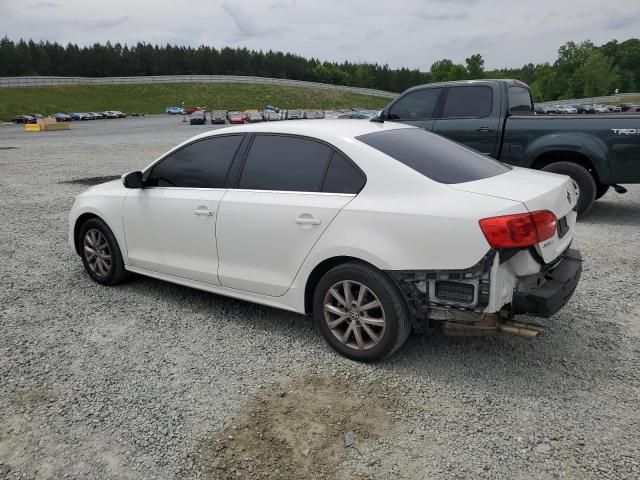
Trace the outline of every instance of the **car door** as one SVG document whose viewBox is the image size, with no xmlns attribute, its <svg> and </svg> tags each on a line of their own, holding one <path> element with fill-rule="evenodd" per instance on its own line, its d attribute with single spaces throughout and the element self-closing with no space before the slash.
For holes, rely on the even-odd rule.
<svg viewBox="0 0 640 480">
<path fill-rule="evenodd" d="M 226 191 L 225 186 L 226 177 L 235 155 L 243 139 L 243 135 L 222 135 L 196 141 L 173 152 L 146 171 L 144 175 L 144 188 L 131 190 L 126 196 L 123 207 L 123 218 L 128 259 L 133 266 L 177 277 L 216 285 L 220 283 L 217 276 L 218 262 L 216 242 L 216 217 L 220 202 Z"/>
<path fill-rule="evenodd" d="M 434 119 L 441 96 L 444 89 L 441 87 L 431 87 L 414 90 L 402 96 L 395 102 L 391 104 L 385 114 L 385 119 L 389 121 L 396 121 L 408 124 L 431 131 L 434 123 Z"/>
<path fill-rule="evenodd" d="M 327 227 L 339 212 L 364 185 L 364 176 L 349 160 L 326 144 L 306 137 L 270 134 L 256 134 L 248 151 L 235 189 L 230 188 L 222 201 L 217 221 L 218 249 L 220 263 L 218 273 L 221 284 L 226 287 L 271 296 L 281 296 L 288 290 L 304 260 Z"/>
<path fill-rule="evenodd" d="M 443 105 L 442 112 L 435 121 L 433 127 L 433 132 L 465 145 L 482 153 L 496 158 L 497 154 L 498 133 L 500 122 L 500 90 L 496 87 L 488 85 L 461 85 L 447 88 Z"/>
</svg>

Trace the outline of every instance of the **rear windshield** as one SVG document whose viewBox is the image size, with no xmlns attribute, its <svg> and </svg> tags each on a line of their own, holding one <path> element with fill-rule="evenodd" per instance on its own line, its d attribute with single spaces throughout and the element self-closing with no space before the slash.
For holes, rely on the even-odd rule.
<svg viewBox="0 0 640 480">
<path fill-rule="evenodd" d="M 468 182 L 496 176 L 509 171 L 511 169 L 502 163 L 481 154 L 464 146 L 418 128 L 402 128 L 363 135 L 355 137 L 360 141 L 386 154 L 431 179 L 444 184 L 452 184 Z"/>
</svg>

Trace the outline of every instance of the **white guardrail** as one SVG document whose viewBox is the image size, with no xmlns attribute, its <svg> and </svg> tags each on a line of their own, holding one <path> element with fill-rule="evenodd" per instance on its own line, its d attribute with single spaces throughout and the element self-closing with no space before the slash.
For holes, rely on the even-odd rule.
<svg viewBox="0 0 640 480">
<path fill-rule="evenodd" d="M 622 93 L 614 95 L 608 96 L 592 97 L 552 101 L 535 103 L 538 106 L 564 105 L 573 104 L 589 104 L 612 103 L 625 103 L 625 99 L 634 97 L 636 98 L 640 97 L 640 93 Z"/>
<path fill-rule="evenodd" d="M 390 98 L 395 98 L 396 93 L 372 89 L 312 82 L 284 79 L 249 76 L 205 75 L 170 75 L 168 76 L 140 76 L 118 77 L 79 77 L 43 76 L 0 77 L 0 88 L 78 85 L 111 85 L 144 84 L 191 83 L 256 83 L 317 88 Z"/>
</svg>

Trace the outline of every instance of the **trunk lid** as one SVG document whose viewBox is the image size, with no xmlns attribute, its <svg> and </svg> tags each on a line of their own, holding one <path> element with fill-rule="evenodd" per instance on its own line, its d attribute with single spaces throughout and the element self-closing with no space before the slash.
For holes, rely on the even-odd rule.
<svg viewBox="0 0 640 480">
<path fill-rule="evenodd" d="M 572 241 L 577 215 L 573 209 L 577 201 L 577 189 L 569 176 L 516 167 L 508 172 L 492 177 L 470 182 L 447 185 L 453 189 L 521 202 L 531 212 L 542 210 L 549 210 L 558 218 L 558 227 L 554 236 L 536 245 L 535 249 L 546 263 L 550 263 L 566 250 Z"/>
</svg>

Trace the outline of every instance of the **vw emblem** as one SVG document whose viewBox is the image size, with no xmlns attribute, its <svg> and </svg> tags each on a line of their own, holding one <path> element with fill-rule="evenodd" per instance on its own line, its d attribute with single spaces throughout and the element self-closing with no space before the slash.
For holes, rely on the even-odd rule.
<svg viewBox="0 0 640 480">
<path fill-rule="evenodd" d="M 570 205 L 571 203 L 571 196 L 569 190 L 567 190 L 566 193 L 567 200 Z"/>
</svg>

